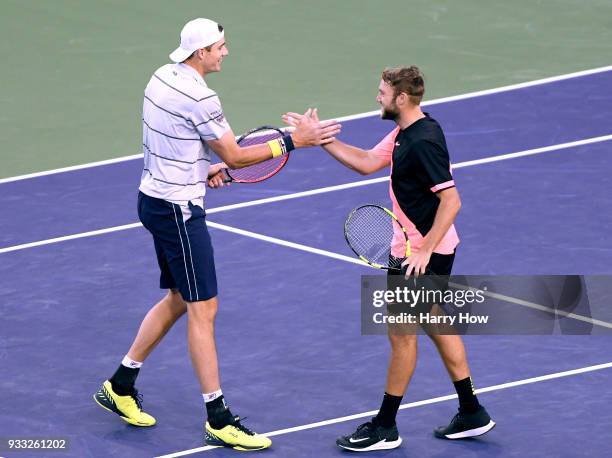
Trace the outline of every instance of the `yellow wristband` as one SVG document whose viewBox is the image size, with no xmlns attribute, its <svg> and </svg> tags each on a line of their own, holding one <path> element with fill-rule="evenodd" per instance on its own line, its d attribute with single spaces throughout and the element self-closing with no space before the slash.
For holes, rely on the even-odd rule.
<svg viewBox="0 0 612 458">
<path fill-rule="evenodd" d="M 272 157 L 274 158 L 279 156 L 282 155 L 282 149 L 279 141 L 277 140 L 271 140 L 267 142 L 267 143 L 270 148 L 272 152 Z"/>
</svg>

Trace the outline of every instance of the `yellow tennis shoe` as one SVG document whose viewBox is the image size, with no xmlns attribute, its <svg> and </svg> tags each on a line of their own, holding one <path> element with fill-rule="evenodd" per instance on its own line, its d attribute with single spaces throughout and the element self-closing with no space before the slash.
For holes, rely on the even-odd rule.
<svg viewBox="0 0 612 458">
<path fill-rule="evenodd" d="M 241 451 L 252 451 L 264 449 L 270 447 L 272 443 L 270 439 L 260 434 L 253 432 L 240 423 L 240 418 L 236 415 L 233 422 L 219 429 L 213 428 L 207 420 L 205 427 L 205 441 L 208 445 L 229 447 Z"/>
<path fill-rule="evenodd" d="M 111 383 L 107 380 L 103 384 L 101 388 L 95 393 L 93 397 L 97 404 L 109 411 L 118 414 L 123 420 L 132 425 L 146 427 L 155 425 L 156 419 L 142 410 L 142 395 L 139 395 L 135 388 L 133 394 L 124 396 L 120 396 L 113 391 Z"/>
</svg>

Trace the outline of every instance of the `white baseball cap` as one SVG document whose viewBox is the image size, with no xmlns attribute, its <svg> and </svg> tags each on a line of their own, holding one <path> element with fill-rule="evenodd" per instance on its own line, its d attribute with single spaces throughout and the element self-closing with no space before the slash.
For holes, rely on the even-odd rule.
<svg viewBox="0 0 612 458">
<path fill-rule="evenodd" d="M 216 22 L 205 18 L 197 18 L 186 23 L 180 34 L 180 46 L 169 55 L 170 59 L 177 63 L 182 62 L 188 58 L 192 53 L 198 49 L 206 47 L 211 45 L 222 39 L 224 36 L 223 28 Z"/>
</svg>

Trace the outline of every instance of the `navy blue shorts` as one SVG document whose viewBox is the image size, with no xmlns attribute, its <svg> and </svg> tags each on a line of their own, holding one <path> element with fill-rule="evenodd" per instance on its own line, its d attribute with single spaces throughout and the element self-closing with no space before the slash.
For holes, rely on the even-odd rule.
<svg viewBox="0 0 612 458">
<path fill-rule="evenodd" d="M 178 289 L 185 301 L 190 302 L 201 301 L 211 299 L 217 295 L 217 284 L 213 250 L 205 219 L 206 215 L 203 209 L 189 203 L 190 217 L 185 218 L 180 206 L 163 200 L 151 197 L 139 192 L 138 201 L 138 212 L 140 220 L 146 229 L 152 234 L 158 262 L 161 271 L 160 280 L 160 288 L 167 289 Z"/>
</svg>

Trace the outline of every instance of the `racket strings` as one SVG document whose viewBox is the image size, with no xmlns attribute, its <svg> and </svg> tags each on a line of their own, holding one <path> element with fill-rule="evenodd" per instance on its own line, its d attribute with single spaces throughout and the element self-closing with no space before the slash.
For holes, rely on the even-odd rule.
<svg viewBox="0 0 612 458">
<path fill-rule="evenodd" d="M 288 159 L 288 155 L 282 155 L 247 167 L 239 169 L 233 169 L 229 170 L 229 174 L 234 181 L 253 182 L 260 181 L 273 175 L 282 168 Z M 238 143 L 241 147 L 245 147 L 265 143 L 271 140 L 277 139 L 283 136 L 281 132 L 274 130 L 266 130 L 262 131 L 258 131 L 241 138 Z"/>
<path fill-rule="evenodd" d="M 391 251 L 395 228 L 397 224 L 393 218 L 386 212 L 382 208 L 373 206 L 364 206 L 356 210 L 347 221 L 347 225 L 345 229 L 347 240 L 351 246 L 358 255 L 362 256 L 372 263 L 379 264 L 385 266 L 396 267 L 390 265 L 391 258 Z"/>
</svg>

